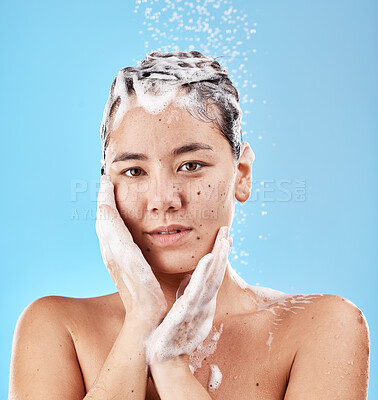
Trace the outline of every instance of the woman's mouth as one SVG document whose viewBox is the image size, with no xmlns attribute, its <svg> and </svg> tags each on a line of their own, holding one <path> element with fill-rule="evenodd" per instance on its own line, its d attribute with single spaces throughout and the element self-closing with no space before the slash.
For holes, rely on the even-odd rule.
<svg viewBox="0 0 378 400">
<path fill-rule="evenodd" d="M 188 237 L 191 231 L 191 229 L 186 229 L 182 230 L 176 230 L 167 232 L 165 231 L 149 233 L 150 236 L 154 242 L 163 247 L 173 245 L 183 241 L 184 239 Z"/>
</svg>

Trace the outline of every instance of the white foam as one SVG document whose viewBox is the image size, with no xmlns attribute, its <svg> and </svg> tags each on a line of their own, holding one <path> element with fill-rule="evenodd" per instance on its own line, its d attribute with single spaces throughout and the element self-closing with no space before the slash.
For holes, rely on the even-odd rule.
<svg viewBox="0 0 378 400">
<path fill-rule="evenodd" d="M 216 364 L 212 364 L 211 366 L 210 364 L 210 375 L 208 383 L 208 389 L 210 392 L 214 391 L 219 388 L 220 385 L 222 381 L 222 374 L 219 368 Z"/>
<path fill-rule="evenodd" d="M 273 332 L 269 332 L 269 337 L 266 343 L 267 346 L 268 344 L 269 348 L 270 348 L 273 338 Z"/>
<path fill-rule="evenodd" d="M 157 114 L 163 112 L 166 107 L 173 102 L 179 107 L 184 105 L 193 107 L 196 100 L 193 96 L 188 101 L 182 102 L 182 96 L 177 96 L 180 87 L 184 84 L 216 79 L 223 75 L 228 75 L 226 70 L 215 70 L 210 64 L 215 60 L 208 56 L 187 58 L 182 59 L 174 55 L 166 58 L 159 58 L 150 54 L 145 57 L 151 65 L 142 72 L 137 69 L 141 67 L 141 62 L 135 70 L 122 68 L 117 74 L 113 91 L 113 95 L 109 97 L 104 111 L 102 125 L 107 125 L 109 121 L 109 113 L 114 100 L 120 97 L 121 104 L 117 112 L 113 127 L 113 130 L 117 128 L 125 113 L 131 108 L 138 106 L 142 106 L 148 113 Z M 126 90 L 125 77 L 132 78 L 134 88 L 137 99 L 137 103 L 131 106 L 130 97 Z M 219 85 L 217 97 L 232 97 Z M 233 105 L 240 109 L 238 102 L 233 99 Z"/>
<path fill-rule="evenodd" d="M 228 264 L 229 272 L 230 270 L 231 275 L 237 284 L 243 289 L 249 289 L 257 295 L 256 299 L 258 308 L 257 311 L 262 310 L 267 308 L 271 305 L 292 296 L 292 295 L 273 289 L 265 287 L 257 286 L 250 285 L 241 278 L 231 266 L 232 265 Z"/>
<path fill-rule="evenodd" d="M 152 52 L 136 67 L 123 68 L 118 72 L 111 89 L 104 111 L 101 126 L 101 134 L 103 150 L 102 166 L 105 162 L 105 150 L 106 140 L 109 133 L 110 111 L 115 101 L 119 98 L 120 104 L 115 114 L 112 129 L 117 129 L 128 110 L 137 107 L 141 107 L 150 114 L 160 114 L 171 104 L 199 116 L 207 122 L 213 121 L 215 117 L 198 96 L 195 90 L 187 91 L 183 89 L 183 85 L 206 81 L 205 85 L 213 85 L 212 92 L 212 101 L 227 107 L 231 106 L 238 110 L 239 117 L 234 120 L 232 129 L 237 140 L 240 134 L 242 112 L 239 103 L 234 96 L 229 93 L 221 82 L 222 77 L 227 77 L 229 73 L 224 69 L 214 67 L 214 58 L 203 55 L 199 57 L 190 57 L 190 53 L 186 52 L 187 58 L 183 57 L 179 52 L 172 52 L 169 58 L 157 52 Z M 127 89 L 132 84 L 134 91 Z"/>
<path fill-rule="evenodd" d="M 166 75 L 162 75 L 159 78 L 159 74 L 152 74 L 148 80 L 138 80 L 137 76 L 133 74 L 133 85 L 137 99 L 137 106 L 143 107 L 148 113 L 154 114 L 158 114 L 164 111 L 165 108 L 173 101 L 177 94 L 178 90 L 178 86 L 169 81 L 166 84 Z M 124 114 L 119 113 L 122 117 Z M 151 91 L 155 88 L 155 92 Z M 122 96 L 120 100 L 123 100 Z"/>
<path fill-rule="evenodd" d="M 202 362 L 204 359 L 215 353 L 217 346 L 218 341 L 223 331 L 223 322 L 221 324 L 218 332 L 214 326 L 212 329 L 212 331 L 204 341 L 198 346 L 194 352 L 190 354 L 189 358 L 191 371 L 194 372 L 198 369 L 201 368 Z"/>
<path fill-rule="evenodd" d="M 127 93 L 125 84 L 123 78 L 123 74 L 122 70 L 117 73 L 115 82 L 114 93 L 117 94 L 115 98 L 120 97 L 122 102 L 120 104 L 114 120 L 113 127 L 115 129 L 117 128 L 122 120 L 123 116 L 130 108 L 130 99 Z M 105 108 L 103 118 L 109 118 L 109 112 L 113 102 L 113 98 L 109 98 Z"/>
<path fill-rule="evenodd" d="M 312 303 L 312 300 L 323 296 L 323 294 L 295 295 L 289 294 L 266 287 L 248 285 L 236 272 L 229 264 L 228 266 L 229 270 L 236 283 L 244 290 L 247 289 L 251 290 L 256 295 L 257 311 L 265 310 L 273 314 L 275 317 L 272 322 L 272 331 L 269 331 L 269 336 L 266 342 L 270 352 L 274 334 L 285 319 L 280 317 L 282 317 L 282 311 L 297 314 L 299 313 L 294 310 L 305 310 L 304 304 Z"/>
</svg>

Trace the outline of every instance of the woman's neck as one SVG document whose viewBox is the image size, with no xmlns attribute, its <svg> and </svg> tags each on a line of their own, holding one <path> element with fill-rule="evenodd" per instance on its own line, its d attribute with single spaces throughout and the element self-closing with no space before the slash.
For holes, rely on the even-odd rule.
<svg viewBox="0 0 378 400">
<path fill-rule="evenodd" d="M 217 303 L 214 321 L 221 320 L 222 318 L 236 314 L 246 313 L 255 311 L 257 308 L 256 295 L 250 290 L 241 288 L 232 276 L 231 267 L 228 261 L 228 263 L 223 281 L 217 296 Z M 187 274 L 158 274 L 154 273 L 159 282 L 168 304 L 168 310 L 170 309 L 176 300 L 176 293 L 181 283 Z"/>
</svg>

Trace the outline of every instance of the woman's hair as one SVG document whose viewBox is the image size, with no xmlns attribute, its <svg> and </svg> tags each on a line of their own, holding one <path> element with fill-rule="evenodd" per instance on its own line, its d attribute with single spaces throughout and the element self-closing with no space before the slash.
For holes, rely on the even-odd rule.
<svg viewBox="0 0 378 400">
<path fill-rule="evenodd" d="M 206 56 L 197 51 L 177 51 L 169 53 L 154 51 L 147 55 L 145 59 L 136 67 L 129 67 L 121 69 L 112 83 L 108 99 L 105 107 L 101 126 L 102 156 L 101 165 L 102 163 L 101 173 L 104 174 L 105 168 L 105 154 L 109 142 L 111 129 L 116 129 L 125 113 L 129 109 L 136 106 L 143 106 L 148 112 L 156 114 L 161 112 L 171 103 L 187 110 L 194 118 L 206 122 L 213 122 L 229 143 L 235 160 L 239 159 L 242 139 L 241 124 L 242 113 L 240 108 L 238 92 L 228 77 L 228 73 L 214 58 Z M 131 104 L 132 99 L 138 103 Z"/>
</svg>

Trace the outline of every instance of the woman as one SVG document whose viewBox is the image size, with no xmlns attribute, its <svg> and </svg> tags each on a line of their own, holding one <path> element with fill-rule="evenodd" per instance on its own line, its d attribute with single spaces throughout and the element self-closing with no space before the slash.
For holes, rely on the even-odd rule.
<svg viewBox="0 0 378 400">
<path fill-rule="evenodd" d="M 281 399 L 365 399 L 367 395 L 369 340 L 367 323 L 361 311 L 346 299 L 331 295 L 290 295 L 270 289 L 249 286 L 238 277 L 227 260 L 231 245 L 228 230 L 232 223 L 235 201 L 246 202 L 251 192 L 253 152 L 248 143 L 241 143 L 241 114 L 237 91 L 217 61 L 198 52 L 153 53 L 135 67 L 122 69 L 113 82 L 104 115 L 101 131 L 103 150 L 101 187 L 99 193 L 96 228 L 104 261 L 117 288 L 114 294 L 94 298 L 78 299 L 49 296 L 33 302 L 22 314 L 16 327 L 10 378 L 10 398 L 49 399 Z"/>
</svg>

